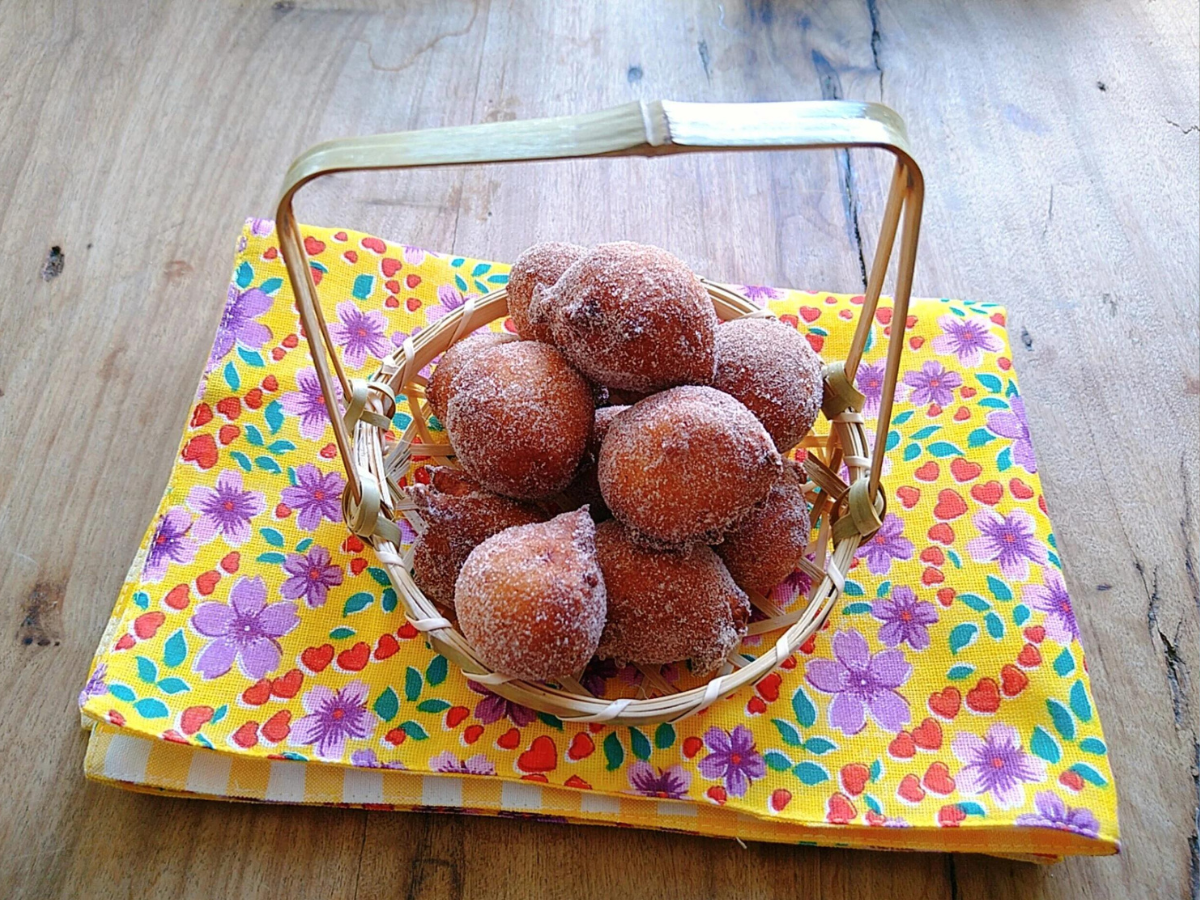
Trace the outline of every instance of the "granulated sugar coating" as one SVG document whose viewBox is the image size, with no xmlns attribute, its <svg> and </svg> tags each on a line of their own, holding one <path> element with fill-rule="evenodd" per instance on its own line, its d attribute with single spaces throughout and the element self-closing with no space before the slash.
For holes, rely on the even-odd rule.
<svg viewBox="0 0 1200 900">
<path fill-rule="evenodd" d="M 822 360 L 798 331 L 773 319 L 743 318 L 721 324 L 716 331 L 717 368 L 713 386 L 740 400 L 756 415 L 766 428 L 780 453 L 785 453 L 795 446 L 810 430 L 819 413 L 823 394 Z"/>
<path fill-rule="evenodd" d="M 637 532 L 640 540 L 658 546 L 697 541 L 716 544 L 729 526 L 764 498 L 783 467 L 781 459 L 765 429 L 747 408 L 729 395 L 708 387 L 683 386 L 650 396 L 615 418 L 601 448 L 598 471 L 601 493 L 615 517 Z"/>
<path fill-rule="evenodd" d="M 446 467 L 433 467 L 430 485 L 416 484 L 409 492 L 428 527 L 414 543 L 413 570 L 414 580 L 429 599 L 440 604 L 453 605 L 455 583 L 463 563 L 474 548 L 488 538 L 510 527 L 547 521 L 548 515 L 535 506 L 484 491 L 463 472 Z"/>
<path fill-rule="evenodd" d="M 609 512 L 600 490 L 597 472 L 597 462 L 601 446 L 612 422 L 618 414 L 630 408 L 626 406 L 609 406 L 598 409 L 595 414 L 593 429 L 587 452 L 574 479 L 564 493 L 573 506 L 589 505 L 593 519 L 598 522 L 608 518 Z"/>
<path fill-rule="evenodd" d="M 470 358 L 482 350 L 513 340 L 512 336 L 504 333 L 488 331 L 480 331 L 455 343 L 443 353 L 439 362 L 435 368 L 426 388 L 426 396 L 435 415 L 444 423 L 450 396 L 453 377 Z"/>
<path fill-rule="evenodd" d="M 792 572 L 800 560 L 811 536 L 809 508 L 801 489 L 802 483 L 795 464 L 785 461 L 784 472 L 771 488 L 765 500 L 740 519 L 726 534 L 723 542 L 715 548 L 736 583 L 744 589 L 766 595 Z"/>
<path fill-rule="evenodd" d="M 620 665 L 629 662 L 651 666 L 690 658 L 694 674 L 703 675 L 713 671 L 745 635 L 750 613 L 747 596 L 738 588 L 723 564 L 710 548 L 699 543 L 674 551 L 653 551 L 637 544 L 619 522 L 612 520 L 597 526 L 596 550 L 608 595 L 608 619 L 596 654 L 603 659 L 614 658 Z"/>
<path fill-rule="evenodd" d="M 508 301 L 508 313 L 522 339 L 553 343 L 549 324 L 545 319 L 545 311 L 534 307 L 535 288 L 552 288 L 569 266 L 587 254 L 587 248 L 575 244 L 556 242 L 545 242 L 531 246 L 521 254 L 511 268 L 507 285 Z"/>
<path fill-rule="evenodd" d="M 548 522 L 510 528 L 488 539 L 473 550 L 462 569 L 455 591 L 456 607 L 461 631 L 487 666 L 506 675 L 534 680 L 554 679 L 579 673 L 595 652 L 604 626 L 607 608 L 605 583 L 596 557 L 595 528 L 586 508 L 560 515 Z"/>
<path fill-rule="evenodd" d="M 626 242 L 600 245 L 570 267 L 548 293 L 547 302 L 554 306 L 548 311 L 555 343 L 585 376 L 610 388 L 649 392 L 684 384 L 710 384 L 714 371 L 714 334 L 718 322 L 709 297 L 701 283 L 684 263 L 660 248 Z"/>
<path fill-rule="evenodd" d="M 516 341 L 485 349 L 468 358 L 454 376 L 444 424 L 460 465 L 485 489 L 519 499 L 541 499 L 560 492 L 571 482 L 586 451 L 594 417 L 594 400 L 591 387 L 554 347 L 531 341 Z"/>
</svg>

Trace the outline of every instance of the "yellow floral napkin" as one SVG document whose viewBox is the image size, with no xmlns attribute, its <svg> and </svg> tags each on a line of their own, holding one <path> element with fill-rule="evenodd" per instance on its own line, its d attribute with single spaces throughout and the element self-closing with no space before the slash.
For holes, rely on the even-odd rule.
<svg viewBox="0 0 1200 900">
<path fill-rule="evenodd" d="M 241 237 L 225 309 L 166 492 L 127 578 L 79 699 L 90 733 L 86 775 L 134 790 L 231 799 L 533 815 L 574 822 L 622 824 L 759 840 L 895 849 L 967 851 L 1039 859 L 1117 852 L 1116 801 L 1106 747 L 1091 695 L 1074 607 L 1066 591 L 999 306 L 942 299 L 915 301 L 884 475 L 890 510 L 882 529 L 861 550 L 831 622 L 778 671 L 691 719 L 650 728 L 570 725 L 504 700 L 462 675 L 406 622 L 383 568 L 341 521 L 339 496 L 345 481 L 269 220 L 250 220 Z M 309 228 L 305 242 L 338 350 L 353 374 L 368 375 L 405 338 L 507 279 L 506 265 L 437 254 L 343 230 Z M 802 333 L 827 360 L 844 358 L 862 298 L 747 286 L 744 291 Z M 878 411 L 892 309 L 881 306 L 857 381 L 871 417 Z M 594 662 L 583 682 L 597 694 L 637 690 L 638 671 Z M 772 597 L 786 607 L 804 586 L 799 573 Z M 395 427 L 409 424 L 402 401 Z"/>
</svg>

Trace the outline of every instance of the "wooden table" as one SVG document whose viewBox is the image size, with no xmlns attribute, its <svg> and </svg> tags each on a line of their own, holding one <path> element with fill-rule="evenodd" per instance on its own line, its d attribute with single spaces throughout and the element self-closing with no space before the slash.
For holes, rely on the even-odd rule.
<svg viewBox="0 0 1200 900">
<path fill-rule="evenodd" d="M 1198 369 L 1198 15 L 1195 0 L 1025 3 L 845 2 L 527 3 L 252 2 L 9 3 L 0 16 L 0 254 L 8 280 L 0 304 L 0 604 L 7 644 L 0 661 L 0 891 L 7 897 L 635 897 L 1177 897 L 1198 892 L 1200 597 L 1196 566 L 1200 379 Z M 766 100 L 841 97 L 883 100 L 904 115 L 930 184 L 915 293 L 964 296 L 1005 303 L 1044 482 L 1082 627 L 1120 791 L 1124 854 L 1044 868 L 977 857 L 896 855 L 722 842 L 653 833 L 432 815 L 249 806 L 143 797 L 85 783 L 75 698 L 114 598 L 170 470 L 173 449 L 221 310 L 235 233 L 244 215 L 269 215 L 287 161 L 322 137 L 575 112 L 662 97 L 701 100 Z M 668 246 L 710 276 L 853 291 L 861 284 L 881 208 L 886 162 L 858 151 L 849 155 L 709 156 L 656 161 L 610 161 L 332 179 L 302 198 L 301 216 L 479 256 L 509 259 L 535 239 L 636 239 Z"/>
</svg>

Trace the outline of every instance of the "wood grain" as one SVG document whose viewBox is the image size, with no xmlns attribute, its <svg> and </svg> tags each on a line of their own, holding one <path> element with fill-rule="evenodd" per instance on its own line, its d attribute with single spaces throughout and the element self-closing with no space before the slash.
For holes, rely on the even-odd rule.
<svg viewBox="0 0 1200 900">
<path fill-rule="evenodd" d="M 8 0 L 1 16 L 0 256 L 10 277 L 0 311 L 0 609 L 8 646 L 0 665 L 0 883 L 6 896 L 521 897 L 661 896 L 1180 897 L 1198 893 L 1200 594 L 1196 566 L 1200 493 L 1200 316 L 1200 99 L 1196 80 L 1200 24 L 1195 0 L 1042 4 L 910 2 L 615 2 L 610 4 L 310 2 L 46 4 Z M 323 137 L 586 111 L 640 98 L 763 100 L 827 97 L 882 100 L 904 114 L 930 184 L 915 291 L 1004 302 L 1045 486 L 1082 627 L 1121 796 L 1122 856 L 1043 868 L 978 857 L 879 854 L 731 843 L 662 834 L 444 816 L 247 806 L 135 796 L 85 783 L 74 699 L 122 578 L 170 470 L 171 454 L 220 312 L 235 230 L 244 215 L 268 213 L 289 160 Z M 669 247 L 715 278 L 854 289 L 871 254 L 888 168 L 869 152 L 841 155 L 696 156 L 657 161 L 621 160 L 334 178 L 301 198 L 301 216 L 485 257 L 510 258 L 535 239 L 646 239 Z"/>
</svg>

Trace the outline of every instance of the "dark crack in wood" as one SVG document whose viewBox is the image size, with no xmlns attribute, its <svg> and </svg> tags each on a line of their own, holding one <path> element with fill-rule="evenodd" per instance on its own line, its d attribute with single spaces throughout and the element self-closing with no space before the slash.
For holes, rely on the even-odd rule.
<svg viewBox="0 0 1200 900">
<path fill-rule="evenodd" d="M 878 74 L 880 99 L 882 103 L 884 92 L 884 72 L 881 65 L 880 56 L 882 40 L 879 24 L 878 0 L 865 0 L 871 24 L 872 30 L 870 43 L 871 47 L 873 65 Z"/>
</svg>

